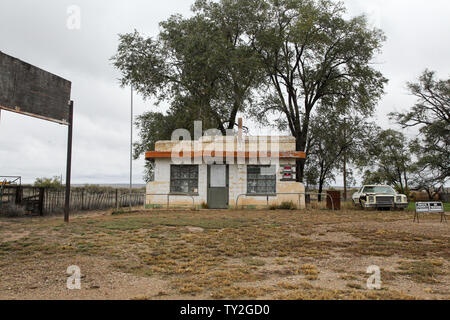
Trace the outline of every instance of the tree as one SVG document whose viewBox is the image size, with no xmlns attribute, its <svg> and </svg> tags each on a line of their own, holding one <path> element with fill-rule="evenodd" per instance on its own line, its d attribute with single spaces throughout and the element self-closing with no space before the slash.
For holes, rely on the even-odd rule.
<svg viewBox="0 0 450 320">
<path fill-rule="evenodd" d="M 135 124 L 139 131 L 139 141 L 134 144 L 134 158 L 137 159 L 147 151 L 154 150 L 156 142 L 162 140 L 172 140 L 172 133 L 179 128 L 188 129 L 192 138 L 194 135 L 194 122 L 200 119 L 199 109 L 194 106 L 191 106 L 187 101 L 184 103 L 173 104 L 166 114 L 158 112 L 147 112 L 137 117 Z M 144 179 L 146 182 L 153 181 L 154 176 L 153 175 L 154 163 L 151 161 L 147 161 L 145 166 Z M 207 128 L 215 127 L 216 123 L 212 120 L 207 118 L 203 120 L 203 125 Z"/>
<path fill-rule="evenodd" d="M 52 178 L 36 178 L 34 185 L 35 187 L 52 188 L 52 189 L 61 188 L 62 186 L 62 182 L 60 177 L 56 176 Z"/>
<path fill-rule="evenodd" d="M 384 91 L 384 86 L 387 81 L 380 72 L 374 69 L 371 64 L 375 54 L 379 52 L 385 37 L 380 29 L 369 29 L 365 15 L 346 20 L 343 16 L 345 9 L 342 4 L 326 0 L 268 0 L 256 1 L 259 5 L 249 18 L 249 44 L 257 54 L 264 67 L 267 77 L 267 85 L 262 102 L 253 108 L 253 114 L 262 122 L 268 122 L 268 114 L 273 113 L 281 115 L 278 125 L 281 129 L 288 128 L 296 140 L 297 151 L 306 151 L 312 120 L 314 107 L 324 105 L 350 113 L 360 113 L 366 116 L 371 114 Z M 300 159 L 297 163 L 298 180 L 303 182 L 305 161 Z"/>
<path fill-rule="evenodd" d="M 449 179 L 450 175 L 450 79 L 444 80 L 437 80 L 434 71 L 425 70 L 419 78 L 418 82 L 407 84 L 411 94 L 417 98 L 416 104 L 408 111 L 390 114 L 391 119 L 395 119 L 403 128 L 414 127 L 419 127 L 419 137 L 411 142 L 411 151 L 418 158 L 413 167 L 414 173 L 415 188 L 424 189 L 428 192 L 431 200 L 436 193 L 440 191 Z"/>
<path fill-rule="evenodd" d="M 226 5 L 218 7 L 203 1 L 197 1 L 193 8 L 195 15 L 187 20 L 176 14 L 160 24 L 162 30 L 156 39 L 145 38 L 136 31 L 130 34 L 120 35 L 120 43 L 117 54 L 112 58 L 114 64 L 122 73 L 121 85 L 131 85 L 146 98 L 156 98 L 158 103 L 165 101 L 172 105 L 187 100 L 198 112 L 203 119 L 212 119 L 219 130 L 225 135 L 227 129 L 234 129 L 238 112 L 243 112 L 252 99 L 252 90 L 260 81 L 258 62 L 253 52 L 240 41 L 244 29 L 241 25 L 246 22 L 241 17 L 237 2 L 231 2 Z"/>
<path fill-rule="evenodd" d="M 404 194 L 408 194 L 409 176 L 411 169 L 411 158 L 406 137 L 400 132 L 391 129 L 379 131 L 374 140 L 372 145 L 368 148 L 366 156 L 360 159 L 359 164 L 360 168 L 368 169 L 364 172 L 363 184 L 385 184 L 392 185 L 400 192 Z"/>
<path fill-rule="evenodd" d="M 347 116 L 321 106 L 317 115 L 313 116 L 307 145 L 308 155 L 306 163 L 307 173 L 306 177 L 309 182 L 316 181 L 319 187 L 319 193 L 322 193 L 324 185 L 329 182 L 335 181 L 336 171 L 343 168 L 344 155 L 349 164 L 358 162 L 365 155 L 367 146 L 372 139 L 373 133 L 376 129 L 375 125 L 358 116 Z M 351 176 L 351 171 L 346 172 Z"/>
<path fill-rule="evenodd" d="M 444 175 L 441 170 L 443 161 L 447 161 L 432 153 L 425 155 L 421 154 L 425 149 L 422 145 L 419 139 L 414 139 L 411 143 L 410 149 L 412 154 L 419 155 L 417 161 L 412 164 L 411 168 L 412 176 L 411 180 L 414 181 L 414 188 L 420 190 L 425 190 L 427 193 L 430 200 L 433 200 L 437 194 L 444 191 L 444 186 L 449 177 Z"/>
<path fill-rule="evenodd" d="M 193 7 L 194 16 L 188 19 L 175 15 L 161 23 L 161 31 L 157 38 L 146 38 L 137 32 L 120 35 L 120 43 L 116 54 L 112 59 L 114 65 L 122 72 L 121 86 L 131 85 L 145 98 L 155 98 L 157 103 L 166 102 L 170 107 L 166 114 L 153 111 L 148 112 L 138 118 L 136 123 L 140 131 L 140 141 L 134 145 L 134 154 L 135 158 L 154 147 L 154 143 L 159 140 L 169 140 L 173 131 L 180 128 L 191 130 L 195 120 L 203 121 L 203 128 L 217 128 L 225 135 L 227 131 L 235 127 L 238 113 L 244 112 L 252 101 L 253 90 L 263 79 L 261 68 L 252 49 L 242 43 L 242 38 L 246 21 L 243 17 L 240 1 L 226 1 L 221 5 L 198 0 Z M 146 166 L 145 180 L 152 180 L 153 164 L 149 161 Z"/>
</svg>

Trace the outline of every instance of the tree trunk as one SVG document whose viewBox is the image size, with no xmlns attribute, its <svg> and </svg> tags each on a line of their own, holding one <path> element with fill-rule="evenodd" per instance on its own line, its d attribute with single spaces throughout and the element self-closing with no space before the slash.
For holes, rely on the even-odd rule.
<svg viewBox="0 0 450 320">
<path fill-rule="evenodd" d="M 347 199 L 347 165 L 346 152 L 344 155 L 343 178 L 344 190 L 344 192 L 343 197 L 345 202 Z"/>
<path fill-rule="evenodd" d="M 296 173 L 297 171 L 296 180 L 298 182 L 304 182 L 304 178 L 305 174 L 304 170 L 305 168 L 306 159 L 298 159 L 296 162 Z M 305 139 L 300 135 L 296 137 L 296 151 L 301 151 L 305 152 L 306 148 L 306 139 Z"/>
<path fill-rule="evenodd" d="M 428 195 L 430 201 L 434 200 L 433 199 L 433 196 L 430 188 L 426 188 L 426 191 Z"/>
<path fill-rule="evenodd" d="M 323 189 L 324 181 L 320 179 L 319 183 L 318 196 L 318 202 L 321 202 L 322 200 L 322 194 L 321 196 Z"/>
<path fill-rule="evenodd" d="M 407 178 L 406 169 L 404 169 L 403 176 L 404 174 L 405 186 L 406 191 L 408 188 L 408 182 Z M 407 195 L 408 197 L 410 196 L 408 195 Z"/>
<path fill-rule="evenodd" d="M 238 111 L 239 109 L 239 105 L 236 101 L 233 108 L 233 109 L 230 115 L 228 129 L 230 129 L 230 130 L 234 128 Z"/>
<path fill-rule="evenodd" d="M 302 182 L 303 184 L 304 179 L 305 171 L 304 173 L 305 163 L 305 159 L 299 159 L 297 160 L 296 161 L 296 173 L 297 171 L 296 180 L 298 182 Z"/>
</svg>

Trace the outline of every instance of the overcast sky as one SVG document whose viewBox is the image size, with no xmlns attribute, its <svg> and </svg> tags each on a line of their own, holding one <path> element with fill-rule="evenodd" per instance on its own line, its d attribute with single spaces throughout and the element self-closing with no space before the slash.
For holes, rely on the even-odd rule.
<svg viewBox="0 0 450 320">
<path fill-rule="evenodd" d="M 73 183 L 127 183 L 129 174 L 130 107 L 130 91 L 119 87 L 118 80 L 119 74 L 112 66 L 109 60 L 114 54 L 118 44 L 117 34 L 131 32 L 135 29 L 149 36 L 156 36 L 159 30 L 158 23 L 177 13 L 189 16 L 192 0 L 168 0 L 162 1 L 140 0 L 96 0 L 92 1 L 62 0 L 0 0 L 0 51 L 18 58 L 72 81 L 72 100 L 74 100 Z M 410 107 L 415 101 L 406 91 L 406 82 L 416 79 L 425 68 L 436 70 L 441 78 L 448 77 L 450 73 L 450 0 L 345 0 L 349 16 L 365 13 L 370 17 L 371 23 L 383 29 L 388 38 L 383 49 L 383 54 L 376 59 L 376 65 L 390 81 L 383 99 L 378 106 L 376 117 L 382 127 L 392 127 L 386 116 L 388 112 Z M 65 173 L 67 127 L 40 120 L 2 111 L 0 127 L 0 175 L 21 175 L 25 183 L 32 183 L 36 177 L 58 176 Z M 67 26 L 68 8 L 74 4 L 81 9 L 81 29 L 70 30 Z M 142 183 L 144 158 L 134 161 L 134 183 Z M 154 108 L 152 104 L 135 97 L 135 113 L 139 114 Z M 266 133 L 265 129 L 254 128 L 250 134 Z"/>
</svg>

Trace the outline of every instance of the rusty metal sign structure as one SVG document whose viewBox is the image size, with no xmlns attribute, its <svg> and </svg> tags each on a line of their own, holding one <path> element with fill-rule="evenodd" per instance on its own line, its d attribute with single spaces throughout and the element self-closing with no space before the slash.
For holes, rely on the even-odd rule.
<svg viewBox="0 0 450 320">
<path fill-rule="evenodd" d="M 65 216 L 65 221 L 69 223 L 71 172 L 72 146 L 73 114 L 73 101 L 70 100 L 71 88 L 71 82 L 4 53 L 0 52 L 0 111 L 4 110 L 45 120 L 68 126 L 68 137 L 66 179 Z"/>
</svg>

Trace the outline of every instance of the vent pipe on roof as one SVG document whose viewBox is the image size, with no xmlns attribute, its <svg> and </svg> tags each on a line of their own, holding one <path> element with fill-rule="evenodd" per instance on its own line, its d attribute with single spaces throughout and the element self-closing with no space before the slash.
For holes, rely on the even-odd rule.
<svg viewBox="0 0 450 320">
<path fill-rule="evenodd" d="M 243 137 L 243 120 L 244 119 L 240 118 L 238 120 L 238 137 L 241 141 Z"/>
</svg>

